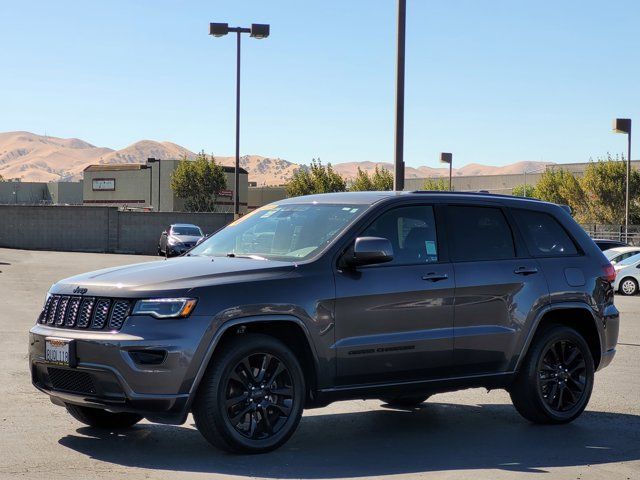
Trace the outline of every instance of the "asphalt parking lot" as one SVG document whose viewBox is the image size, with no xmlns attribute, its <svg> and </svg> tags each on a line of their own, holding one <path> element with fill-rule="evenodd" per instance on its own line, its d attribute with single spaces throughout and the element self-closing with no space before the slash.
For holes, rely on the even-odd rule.
<svg viewBox="0 0 640 480">
<path fill-rule="evenodd" d="M 586 412 L 571 425 L 546 427 L 528 424 L 515 412 L 505 392 L 476 389 L 434 396 L 415 412 L 386 408 L 378 401 L 347 401 L 305 413 L 297 432 L 281 450 L 261 456 L 233 456 L 212 449 L 194 428 L 191 419 L 183 426 L 156 425 L 144 421 L 128 432 L 106 433 L 82 426 L 30 385 L 27 362 L 27 334 L 41 307 L 46 291 L 54 281 L 80 272 L 141 261 L 157 261 L 155 257 L 10 250 L 0 248 L 0 362 L 0 478 L 165 479 L 251 477 L 280 478 L 359 478 L 363 477 L 424 478 L 502 478 L 623 479 L 640 478 L 640 297 L 617 297 L 616 302 L 623 315 L 617 356 L 611 366 L 598 373 L 592 398 Z"/>
</svg>

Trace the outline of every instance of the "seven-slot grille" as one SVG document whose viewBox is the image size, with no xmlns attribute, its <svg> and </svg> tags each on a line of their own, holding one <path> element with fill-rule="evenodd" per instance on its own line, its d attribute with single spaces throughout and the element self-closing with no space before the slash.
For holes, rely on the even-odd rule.
<svg viewBox="0 0 640 480">
<path fill-rule="evenodd" d="M 39 318 L 38 323 L 59 327 L 98 330 L 119 330 L 130 313 L 132 302 L 124 299 L 84 297 L 69 295 L 51 295 L 48 299 Z"/>
</svg>

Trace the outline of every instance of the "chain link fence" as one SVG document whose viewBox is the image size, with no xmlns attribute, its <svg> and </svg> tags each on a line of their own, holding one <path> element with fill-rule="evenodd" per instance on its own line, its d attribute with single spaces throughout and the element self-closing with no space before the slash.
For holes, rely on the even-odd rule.
<svg viewBox="0 0 640 480">
<path fill-rule="evenodd" d="M 625 225 L 613 225 L 591 224 L 583 224 L 581 225 L 590 236 L 595 239 L 606 239 L 623 241 L 635 246 L 640 246 L 640 225 L 629 225 L 628 232 L 628 237 L 625 233 Z"/>
</svg>

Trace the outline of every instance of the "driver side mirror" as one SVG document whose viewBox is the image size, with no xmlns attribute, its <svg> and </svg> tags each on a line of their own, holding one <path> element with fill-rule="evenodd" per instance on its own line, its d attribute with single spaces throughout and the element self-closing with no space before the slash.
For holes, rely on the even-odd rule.
<svg viewBox="0 0 640 480">
<path fill-rule="evenodd" d="M 168 235 L 167 231 L 163 231 L 161 235 L 164 236 Z"/>
<path fill-rule="evenodd" d="M 388 239 L 379 237 L 358 237 L 355 241 L 353 248 L 348 251 L 343 258 L 341 263 L 348 267 L 356 267 L 360 266 L 384 263 L 393 260 L 393 247 Z"/>
</svg>

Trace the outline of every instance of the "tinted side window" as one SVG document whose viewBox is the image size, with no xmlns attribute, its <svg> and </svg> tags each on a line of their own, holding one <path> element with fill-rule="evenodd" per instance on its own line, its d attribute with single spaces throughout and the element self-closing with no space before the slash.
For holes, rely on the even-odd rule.
<svg viewBox="0 0 640 480">
<path fill-rule="evenodd" d="M 515 251 L 512 232 L 504 215 L 499 208 L 463 206 L 448 206 L 447 215 L 449 226 L 449 243 L 454 261 L 472 261 L 509 259 L 515 257 Z"/>
<path fill-rule="evenodd" d="M 438 261 L 438 255 L 436 231 L 436 227 L 433 209 L 431 206 L 411 206 L 393 209 L 380 215 L 361 235 L 387 238 L 391 242 L 394 252 L 394 260 L 388 264 L 400 265 L 405 264 L 433 263 Z"/>
<path fill-rule="evenodd" d="M 576 246 L 557 220 L 550 215 L 545 213 L 528 210 L 514 209 L 513 214 L 530 251 L 533 256 L 556 256 L 573 255 L 577 254 Z"/>
</svg>

